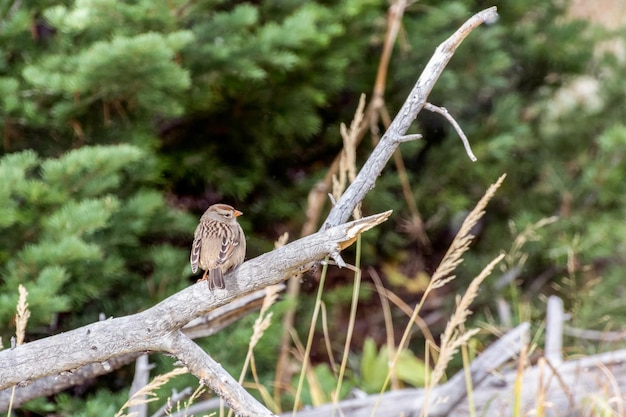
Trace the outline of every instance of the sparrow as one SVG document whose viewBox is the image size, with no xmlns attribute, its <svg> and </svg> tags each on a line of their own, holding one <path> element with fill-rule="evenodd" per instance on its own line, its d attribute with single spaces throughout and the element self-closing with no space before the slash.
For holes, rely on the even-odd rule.
<svg viewBox="0 0 626 417">
<path fill-rule="evenodd" d="M 194 234 L 190 258 L 192 272 L 196 273 L 199 267 L 205 271 L 200 281 L 207 279 L 210 291 L 216 288 L 225 289 L 223 275 L 232 269 L 238 266 L 244 261 L 246 250 L 246 242 L 242 227 L 237 223 L 237 217 L 243 214 L 229 205 L 223 204 L 214 204 L 208 208 L 202 216 Z"/>
</svg>

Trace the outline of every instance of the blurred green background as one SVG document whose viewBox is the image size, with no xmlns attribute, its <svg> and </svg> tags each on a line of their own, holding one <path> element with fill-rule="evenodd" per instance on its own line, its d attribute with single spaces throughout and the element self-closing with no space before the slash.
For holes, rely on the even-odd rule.
<svg viewBox="0 0 626 417">
<path fill-rule="evenodd" d="M 94 322 L 99 315 L 120 316 L 140 311 L 194 282 L 188 263 L 188 251 L 196 221 L 209 204 L 226 201 L 244 212 L 241 222 L 248 237 L 248 259 L 271 249 L 276 238 L 287 230 L 295 240 L 304 224 L 308 192 L 325 174 L 342 145 L 338 124 L 351 122 L 360 94 L 371 92 L 386 30 L 388 2 L 381 0 L 303 1 L 148 1 L 82 0 L 57 2 L 38 0 L 24 2 L 0 1 L 0 299 L 0 333 L 5 349 L 13 333 L 18 283 L 29 289 L 30 318 L 27 341 Z M 398 168 L 391 162 L 363 204 L 364 214 L 394 209 L 392 220 L 363 236 L 364 282 L 376 270 L 389 288 L 411 306 L 419 299 L 422 280 L 432 274 L 463 218 L 488 187 L 504 172 L 508 175 L 476 232 L 477 239 L 451 286 L 436 294 L 424 313 L 436 335 L 441 329 L 455 297 L 487 262 L 503 250 L 510 254 L 502 270 L 486 283 L 476 308 L 476 321 L 507 327 L 496 317 L 495 300 L 499 298 L 510 304 L 514 321 L 529 320 L 541 328 L 547 294 L 563 296 L 574 326 L 616 331 L 624 320 L 622 271 L 626 258 L 626 160 L 624 24 L 607 24 L 603 17 L 626 22 L 608 8 L 596 8 L 594 19 L 577 19 L 578 7 L 565 1 L 416 1 L 407 8 L 386 81 L 386 105 L 394 115 L 437 46 L 476 11 L 497 4 L 500 21 L 477 28 L 459 48 L 428 101 L 447 108 L 467 133 L 479 162 L 469 161 L 453 128 L 440 116 L 422 112 L 411 131 L 423 134 L 423 140 L 402 144 L 401 151 L 415 200 L 427 229 L 428 242 L 420 241 L 401 187 Z M 122 404 L 133 372 L 124 369 L 89 385 L 24 407 L 36 414 L 101 415 L 104 405 Z M 371 360 L 385 337 L 378 298 L 369 283 L 363 288 L 350 385 L 372 386 L 357 368 L 358 358 Z M 199 343 L 236 375 L 247 350 L 251 318 Z M 344 333 L 352 282 L 350 271 L 332 270 L 325 297 L 332 327 Z M 279 317 L 284 306 L 278 303 L 273 324 L 257 348 L 257 364 L 263 380 L 271 384 L 280 332 Z M 316 276 L 306 276 L 296 327 L 303 339 L 308 329 Z M 343 340 L 336 340 L 330 353 L 321 348 L 312 357 L 322 374 L 326 354 L 339 356 Z M 361 164 L 374 145 L 367 135 L 357 154 Z M 559 219 L 531 233 L 526 228 L 551 215 Z M 585 352 L 599 348 L 572 341 L 571 352 Z M 398 311 L 394 313 L 400 332 L 408 319 Z M 424 343 L 417 336 L 414 343 L 417 356 Z M 164 371 L 171 361 L 156 357 Z M 498 278 L 514 270 L 510 283 Z"/>
</svg>

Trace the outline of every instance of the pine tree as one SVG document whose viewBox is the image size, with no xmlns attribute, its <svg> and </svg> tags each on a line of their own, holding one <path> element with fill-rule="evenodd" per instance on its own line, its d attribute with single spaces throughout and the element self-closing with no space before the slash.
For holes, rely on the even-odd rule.
<svg viewBox="0 0 626 417">
<path fill-rule="evenodd" d="M 112 0 L 64 1 L 61 5 L 41 0 L 0 5 L 0 127 L 3 139 L 0 166 L 0 315 L 4 342 L 9 335 L 19 282 L 28 287 L 32 311 L 30 338 L 93 321 L 99 314 L 118 315 L 135 312 L 188 284 L 187 249 L 197 216 L 210 202 L 234 200 L 246 213 L 242 221 L 250 240 L 249 257 L 270 248 L 277 229 L 299 230 L 307 192 L 341 147 L 337 124 L 349 121 L 361 92 L 370 92 L 382 43 L 387 2 L 376 0 L 254 2 L 222 1 L 119 2 Z M 429 226 L 434 255 L 419 251 L 410 235 L 398 233 L 398 223 L 408 215 L 395 169 L 388 168 L 364 204 L 367 212 L 395 209 L 396 220 L 364 237 L 364 262 L 379 266 L 384 261 L 400 265 L 421 255 L 427 264 L 434 263 L 457 219 L 503 171 L 509 175 L 488 214 L 479 245 L 466 257 L 467 276 L 510 243 L 509 220 L 519 229 L 546 216 L 561 213 L 563 220 L 553 225 L 542 241 L 532 245 L 522 278 L 528 280 L 553 267 L 561 277 L 572 259 L 589 266 L 580 287 L 603 282 L 593 289 L 599 297 L 577 298 L 579 291 L 572 291 L 572 304 L 579 304 L 591 323 L 606 312 L 615 312 L 616 304 L 603 302 L 622 291 L 619 266 L 624 261 L 623 186 L 619 173 L 624 160 L 623 64 L 613 58 L 611 65 L 591 60 L 595 39 L 581 22 L 564 19 L 564 3 L 535 0 L 499 5 L 500 22 L 474 32 L 458 50 L 429 100 L 450 110 L 468 135 L 480 162 L 471 164 L 461 150 L 455 132 L 437 115 L 421 114 L 415 129 L 425 140 L 404 144 L 401 149 L 416 200 Z M 484 3 L 471 0 L 414 2 L 407 10 L 387 82 L 387 106 L 394 115 L 436 46 Z M 596 108 L 583 101 L 570 107 L 558 101 L 581 73 L 602 80 Z M 81 409 L 60 397 L 57 409 Z M 194 217 L 177 210 L 173 206 L 195 211 Z M 337 310 L 346 304 L 335 294 Z M 104 393 L 91 404 L 104 404 Z M 274 347 L 266 347 L 268 364 Z M 365 140 L 360 157 L 369 151 Z"/>
<path fill-rule="evenodd" d="M 24 285 L 29 292 L 29 302 L 32 312 L 28 329 L 34 334 L 47 334 L 97 320 L 100 313 L 110 317 L 133 313 L 187 285 L 187 252 L 181 244 L 195 225 L 190 217 L 167 207 L 161 194 L 154 190 L 155 166 L 145 152 L 131 145 L 91 146 L 68 152 L 59 158 L 39 158 L 34 151 L 24 151 L 7 155 L 0 160 L 0 175 L 3 179 L 0 191 L 3 204 L 0 208 L 1 245 L 0 320 L 8 324 L 15 313 L 18 283 Z M 4 326 L 2 335 L 6 341 L 13 330 Z M 71 317 L 59 323 L 59 314 Z M 144 293 L 149 297 L 137 297 Z"/>
</svg>

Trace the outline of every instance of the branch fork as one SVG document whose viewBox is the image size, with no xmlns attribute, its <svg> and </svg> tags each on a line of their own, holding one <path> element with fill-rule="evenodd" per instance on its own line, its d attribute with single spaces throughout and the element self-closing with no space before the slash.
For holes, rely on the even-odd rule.
<svg viewBox="0 0 626 417">
<path fill-rule="evenodd" d="M 175 294 L 149 309 L 137 314 L 101 321 L 64 333 L 35 341 L 0 352 L 0 389 L 23 385 L 47 376 L 57 375 L 99 363 L 104 369 L 111 369 L 109 361 L 121 355 L 160 351 L 170 353 L 186 365 L 189 370 L 225 400 L 238 416 L 272 416 L 274 415 L 250 395 L 205 352 L 181 331 L 187 323 L 256 290 L 278 283 L 309 268 L 330 254 L 340 266 L 345 264 L 339 253 L 355 241 L 359 234 L 385 221 L 391 215 L 389 211 L 346 223 L 358 205 L 375 185 L 376 180 L 400 143 L 417 139 L 421 136 L 406 133 L 422 108 L 438 111 L 436 107 L 427 103 L 428 96 L 456 49 L 471 31 L 483 23 L 493 21 L 497 17 L 496 8 L 492 7 L 474 15 L 449 38 L 438 47 L 422 73 L 406 101 L 355 179 L 333 206 L 320 231 L 246 262 L 227 275 L 225 291 L 207 292 L 206 285 L 196 284 Z M 22 402 L 35 397 L 21 396 Z M 448 114 L 439 108 L 440 114 Z M 17 388 L 18 392 L 29 388 Z"/>
</svg>

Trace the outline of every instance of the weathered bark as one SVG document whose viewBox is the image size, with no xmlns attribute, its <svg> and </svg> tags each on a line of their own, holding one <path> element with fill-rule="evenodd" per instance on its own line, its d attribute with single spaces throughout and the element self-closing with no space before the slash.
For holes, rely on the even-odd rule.
<svg viewBox="0 0 626 417">
<path fill-rule="evenodd" d="M 188 322 L 255 290 L 278 283 L 287 278 L 302 272 L 330 254 L 340 267 L 344 264 L 339 252 L 359 234 L 385 220 L 389 216 L 388 212 L 345 224 L 355 208 L 373 187 L 378 177 L 400 143 L 415 139 L 420 135 L 406 135 L 408 129 L 426 103 L 428 96 L 456 49 L 472 30 L 484 22 L 492 21 L 497 17 L 496 8 L 492 7 L 473 16 L 449 38 L 437 48 L 397 116 L 355 179 L 331 210 L 321 231 L 244 263 L 227 277 L 227 290 L 209 292 L 204 283 L 194 285 L 170 297 L 148 310 L 134 315 L 106 320 L 0 352 L 0 390 L 16 385 L 19 389 L 40 378 L 74 371 L 90 364 L 100 364 L 106 370 L 111 359 L 119 356 L 158 351 L 175 355 L 204 383 L 221 396 L 239 416 L 264 416 L 273 414 L 254 399 L 229 375 L 181 331 Z"/>
<path fill-rule="evenodd" d="M 255 290 L 279 283 L 286 278 L 301 272 L 330 254 L 341 264 L 339 251 L 343 244 L 354 240 L 357 235 L 386 220 L 391 215 L 390 211 L 337 226 L 296 241 L 276 250 L 246 262 L 227 276 L 227 287 L 225 291 L 208 291 L 204 281 L 187 288 L 145 311 L 134 315 L 100 321 L 68 332 L 31 342 L 11 349 L 0 351 L 0 390 L 18 384 L 18 390 L 35 380 L 50 375 L 71 372 L 88 364 L 101 363 L 106 369 L 108 359 L 123 355 L 157 351 L 172 354 L 182 361 L 201 381 L 223 397 L 239 415 L 259 416 L 273 415 L 237 384 L 235 380 L 184 334 L 180 330 L 190 321 Z"/>
</svg>

